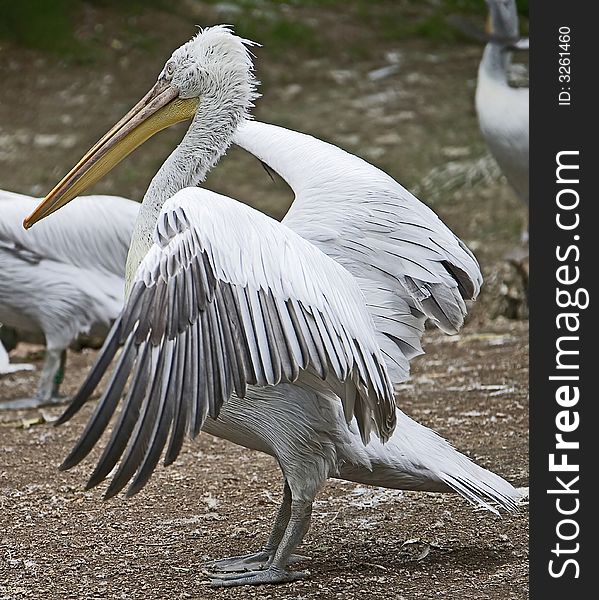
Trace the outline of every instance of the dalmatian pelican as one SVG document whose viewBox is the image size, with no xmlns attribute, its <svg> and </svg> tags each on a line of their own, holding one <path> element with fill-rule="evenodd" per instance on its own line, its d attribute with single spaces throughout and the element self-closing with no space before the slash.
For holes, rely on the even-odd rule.
<svg viewBox="0 0 599 600">
<path fill-rule="evenodd" d="M 83 197 L 67 208 L 65 213 L 43 223 L 29 235 L 22 227 L 22 220 L 40 202 L 36 198 L 0 190 L 0 323 L 17 330 L 28 339 L 46 343 L 46 352 L 37 390 L 31 397 L 0 401 L 0 409 L 36 407 L 63 401 L 59 394 L 59 387 L 64 375 L 67 348 L 83 333 L 104 338 L 123 306 L 126 257 L 139 204 L 121 197 L 107 196 Z"/>
<path fill-rule="evenodd" d="M 529 89 L 525 87 L 512 87 L 508 81 L 508 74 L 511 62 L 511 57 L 513 49 L 528 49 L 528 40 L 520 39 L 518 16 L 515 0 L 486 0 L 489 8 L 489 35 L 479 67 L 475 99 L 480 129 L 490 150 L 517 196 L 528 206 L 529 190 Z"/>
<path fill-rule="evenodd" d="M 299 558 L 293 553 L 309 528 L 314 496 L 329 477 L 400 489 L 458 492 L 479 507 L 514 509 L 517 492 L 507 481 L 473 463 L 437 434 L 409 418 L 396 405 L 395 385 L 407 379 L 409 360 L 419 353 L 425 318 L 451 334 L 459 329 L 466 313 L 465 299 L 476 297 L 482 278 L 474 256 L 434 213 L 384 172 L 332 145 L 301 133 L 249 120 L 257 89 L 248 43 L 223 26 L 208 27 L 173 53 L 148 94 L 94 145 L 23 223 L 27 228 L 67 204 L 153 134 L 176 122 L 191 120 L 188 132 L 151 181 L 137 218 L 127 262 L 128 297 L 96 363 L 59 423 L 69 420 L 91 396 L 111 363 L 116 365 L 80 440 L 60 468 L 67 469 L 80 462 L 100 439 L 120 406 L 103 453 L 86 487 L 93 487 L 110 477 L 105 497 L 112 497 L 128 485 L 127 496 L 139 492 L 164 454 L 165 465 L 177 459 L 186 434 L 194 438 L 201 430 L 276 457 L 283 475 L 283 500 L 267 543 L 255 553 L 211 562 L 211 583 L 216 586 L 279 583 L 302 579 L 307 574 L 287 568 Z M 197 186 L 234 141 L 278 171 L 295 191 L 295 203 L 281 223 L 239 202 Z"/>
</svg>

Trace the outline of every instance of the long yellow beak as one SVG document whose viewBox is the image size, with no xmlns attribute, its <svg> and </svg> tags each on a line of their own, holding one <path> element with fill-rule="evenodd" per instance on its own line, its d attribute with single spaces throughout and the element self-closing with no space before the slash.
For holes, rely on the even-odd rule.
<svg viewBox="0 0 599 600">
<path fill-rule="evenodd" d="M 134 150 L 158 132 L 176 123 L 190 119 L 195 115 L 199 102 L 199 98 L 183 99 L 179 98 L 179 89 L 168 83 L 159 81 L 140 101 L 89 150 L 58 184 L 54 187 L 29 216 L 24 219 L 23 226 L 27 229 L 37 222 L 58 210 L 99 180 Z"/>
</svg>

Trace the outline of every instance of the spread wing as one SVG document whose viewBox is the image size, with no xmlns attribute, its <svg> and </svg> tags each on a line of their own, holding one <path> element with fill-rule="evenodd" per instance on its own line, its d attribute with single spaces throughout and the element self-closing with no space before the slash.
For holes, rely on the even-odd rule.
<svg viewBox="0 0 599 600">
<path fill-rule="evenodd" d="M 196 436 L 208 415 L 215 419 L 221 406 L 233 392 L 244 399 L 250 386 L 269 386 L 300 380 L 305 371 L 339 390 L 348 423 L 355 415 L 365 443 L 373 428 L 382 440 L 389 437 L 395 425 L 395 407 L 392 387 L 376 337 L 373 323 L 355 279 L 344 268 L 282 224 L 238 202 L 203 189 L 189 188 L 177 193 L 163 207 L 154 232 L 154 245 L 140 264 L 125 307 L 98 360 L 61 422 L 71 417 L 90 396 L 121 346 L 122 350 L 108 384 L 84 433 L 63 467 L 69 468 L 84 458 L 99 439 L 114 414 L 129 380 L 122 408 L 109 441 L 88 485 L 92 487 L 104 479 L 120 461 L 106 496 L 113 496 L 133 478 L 128 494 L 136 493 L 148 479 L 167 444 L 165 463 L 175 460 L 186 432 Z"/>
<path fill-rule="evenodd" d="M 388 368 L 394 384 L 408 378 L 409 359 L 422 352 L 420 345 L 425 319 L 429 318 L 446 333 L 456 333 L 462 325 L 467 311 L 465 300 L 476 298 L 482 282 L 481 272 L 474 256 L 434 212 L 388 175 L 360 158 L 314 137 L 265 123 L 248 121 L 236 131 L 235 142 L 253 154 L 281 175 L 295 192 L 295 200 L 282 222 L 342 265 L 356 277 L 376 326 L 380 346 L 384 349 Z"/>
</svg>

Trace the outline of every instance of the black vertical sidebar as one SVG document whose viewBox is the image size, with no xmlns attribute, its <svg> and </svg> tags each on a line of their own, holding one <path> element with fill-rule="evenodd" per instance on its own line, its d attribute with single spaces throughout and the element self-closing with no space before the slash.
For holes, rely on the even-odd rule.
<svg viewBox="0 0 599 600">
<path fill-rule="evenodd" d="M 598 499 L 593 493 L 599 474 L 599 343 L 596 319 L 599 300 L 596 283 L 599 276 L 599 185 L 599 30 L 590 10 L 595 3 L 573 0 L 567 2 L 531 0 L 530 13 L 530 328 L 530 520 L 530 599 L 597 598 L 597 529 Z"/>
</svg>

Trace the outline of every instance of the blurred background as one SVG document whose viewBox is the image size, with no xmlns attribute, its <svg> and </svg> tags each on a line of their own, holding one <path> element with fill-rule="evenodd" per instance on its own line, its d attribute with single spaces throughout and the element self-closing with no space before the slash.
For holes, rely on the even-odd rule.
<svg viewBox="0 0 599 600">
<path fill-rule="evenodd" d="M 235 1 L 155 0 L 120 2 L 116 0 L 0 0 L 0 188 L 42 197 L 96 139 L 148 90 L 171 52 L 195 33 L 197 25 L 232 24 L 238 34 L 261 43 L 255 50 L 257 72 L 262 92 L 254 113 L 258 119 L 316 135 L 362 157 L 389 173 L 433 208 L 478 256 L 487 282 L 473 313 L 475 318 L 526 317 L 526 304 L 516 278 L 503 259 L 518 242 L 525 222 L 525 207 L 514 195 L 487 150 L 477 124 L 473 98 L 482 46 L 451 24 L 457 18 L 483 29 L 487 10 L 484 0 L 239 0 Z M 234 148 L 209 177 L 206 186 L 246 202 L 280 219 L 293 197 L 282 180 L 272 181 L 257 161 Z M 155 137 L 89 192 L 108 193 L 141 200 L 151 178 L 183 132 L 184 125 Z M 522 34 L 528 33 L 528 0 L 518 1 Z M 516 64 L 515 77 L 526 77 L 525 65 Z"/>
</svg>

